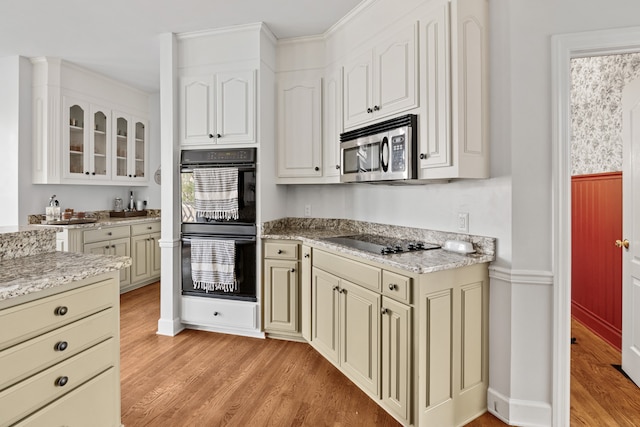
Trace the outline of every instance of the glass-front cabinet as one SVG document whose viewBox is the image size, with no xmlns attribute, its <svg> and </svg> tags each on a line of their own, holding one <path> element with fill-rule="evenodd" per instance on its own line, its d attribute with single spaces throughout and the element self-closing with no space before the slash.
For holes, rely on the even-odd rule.
<svg viewBox="0 0 640 427">
<path fill-rule="evenodd" d="M 63 174 L 64 178 L 84 180 L 110 180 L 109 131 L 109 110 L 104 108 L 71 98 L 64 97 L 63 152 Z"/>
<path fill-rule="evenodd" d="M 113 135 L 115 151 L 113 170 L 113 180 L 142 181 L 147 179 L 147 166 L 145 156 L 147 151 L 148 137 L 148 127 L 146 121 L 140 120 L 125 114 L 114 112 L 113 119 Z"/>
</svg>

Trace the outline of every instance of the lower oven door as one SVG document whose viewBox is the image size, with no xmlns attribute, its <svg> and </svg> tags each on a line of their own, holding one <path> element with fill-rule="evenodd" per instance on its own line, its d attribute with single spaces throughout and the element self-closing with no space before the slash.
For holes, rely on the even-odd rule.
<svg viewBox="0 0 640 427">
<path fill-rule="evenodd" d="M 256 241 L 255 236 L 227 236 L 229 235 L 191 236 L 183 235 L 182 242 L 181 262 L 182 266 L 182 294 L 185 295 L 220 298 L 250 301 L 257 302 L 256 291 L 257 276 L 256 273 Z M 228 292 L 220 291 L 207 291 L 194 288 L 194 284 L 192 279 L 191 258 L 191 241 L 196 238 L 201 239 L 224 240 L 233 240 L 235 244 L 235 273 L 237 284 L 237 291 Z"/>
</svg>

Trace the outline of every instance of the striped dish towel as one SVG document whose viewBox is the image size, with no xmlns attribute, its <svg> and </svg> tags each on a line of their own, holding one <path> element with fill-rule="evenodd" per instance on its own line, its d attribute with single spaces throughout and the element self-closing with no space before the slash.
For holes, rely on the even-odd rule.
<svg viewBox="0 0 640 427">
<path fill-rule="evenodd" d="M 201 289 L 207 291 L 237 292 L 237 283 L 235 275 L 235 241 L 229 240 L 191 239 L 191 271 L 194 289 Z"/>
<path fill-rule="evenodd" d="M 215 220 L 237 220 L 239 215 L 238 206 L 238 168 L 204 168 L 202 169 L 194 169 L 195 208 L 197 216 Z"/>
</svg>

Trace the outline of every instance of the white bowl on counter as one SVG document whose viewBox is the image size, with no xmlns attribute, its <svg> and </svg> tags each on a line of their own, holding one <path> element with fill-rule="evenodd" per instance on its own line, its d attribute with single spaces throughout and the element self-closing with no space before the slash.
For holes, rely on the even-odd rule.
<svg viewBox="0 0 640 427">
<path fill-rule="evenodd" d="M 474 253 L 475 251 L 471 242 L 456 240 L 446 240 L 442 248 L 445 250 L 449 251 L 463 254 L 467 254 Z"/>
</svg>

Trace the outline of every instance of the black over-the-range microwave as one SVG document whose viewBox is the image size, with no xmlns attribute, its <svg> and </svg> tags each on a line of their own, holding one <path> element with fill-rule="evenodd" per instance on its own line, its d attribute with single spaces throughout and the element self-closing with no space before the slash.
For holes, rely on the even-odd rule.
<svg viewBox="0 0 640 427">
<path fill-rule="evenodd" d="M 409 180 L 417 178 L 417 115 L 410 114 L 346 132 L 340 135 L 341 171 L 341 182 L 365 182 Z"/>
</svg>

